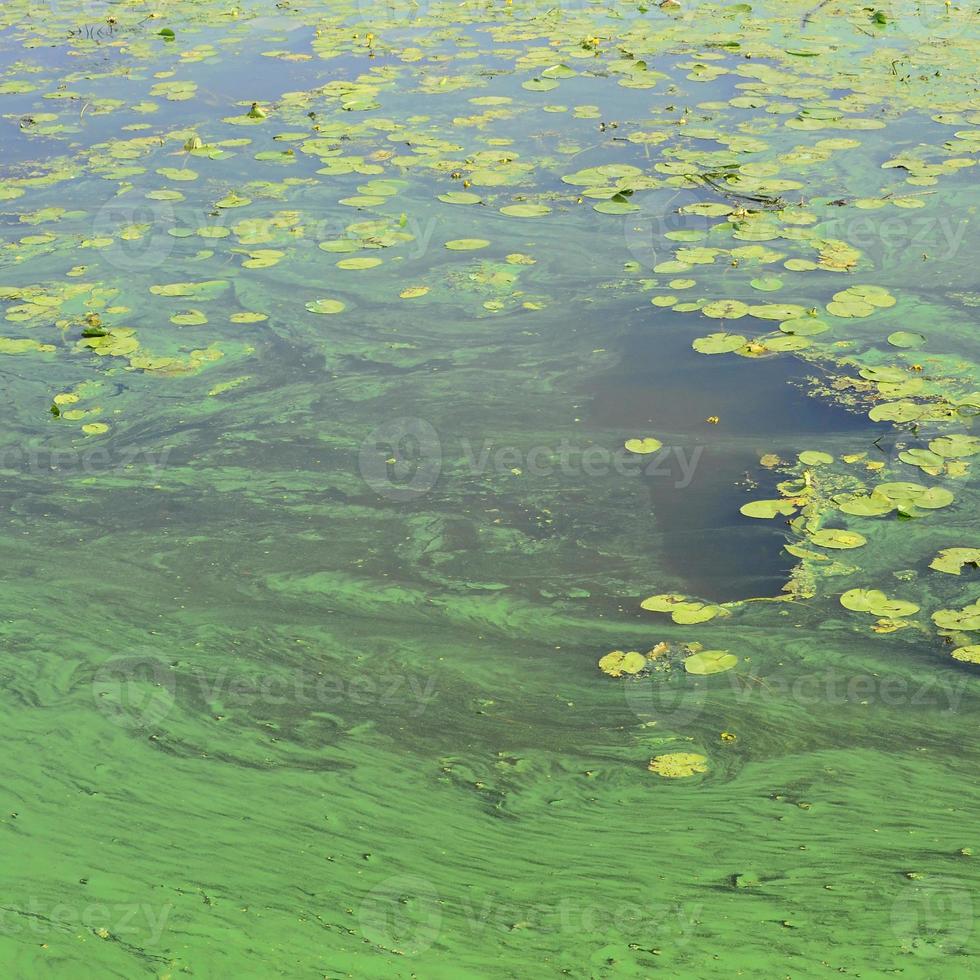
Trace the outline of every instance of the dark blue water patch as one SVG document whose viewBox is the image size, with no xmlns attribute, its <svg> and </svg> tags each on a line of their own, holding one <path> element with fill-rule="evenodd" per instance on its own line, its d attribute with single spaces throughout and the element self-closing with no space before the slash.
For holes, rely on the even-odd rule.
<svg viewBox="0 0 980 980">
<path fill-rule="evenodd" d="M 750 359 L 733 354 L 705 355 L 692 350 L 692 339 L 720 328 L 701 318 L 692 323 L 690 317 L 642 308 L 633 314 L 634 324 L 624 339 L 621 361 L 599 381 L 592 391 L 594 418 L 604 426 L 653 425 L 659 431 L 678 433 L 705 433 L 716 436 L 757 434 L 768 438 L 875 428 L 864 415 L 804 393 L 805 380 L 817 370 L 790 353 Z M 702 422 L 711 415 L 721 418 L 718 429 L 706 430 Z"/>
<path fill-rule="evenodd" d="M 717 602 L 779 594 L 795 561 L 781 550 L 789 532 L 784 518 L 761 520 L 743 517 L 738 509 L 749 500 L 778 497 L 775 485 L 781 477 L 759 465 L 760 456 L 770 452 L 792 461 L 801 450 L 823 448 L 829 440 L 868 450 L 887 427 L 871 423 L 865 415 L 808 393 L 807 379 L 816 369 L 790 354 L 752 360 L 732 355 L 703 355 L 691 350 L 692 329 L 678 325 L 679 317 L 638 311 L 636 327 L 627 335 L 619 363 L 591 388 L 591 420 L 601 427 L 619 429 L 625 437 L 653 435 L 665 443 L 664 452 L 643 477 L 649 496 L 651 517 L 662 534 L 666 565 L 678 575 L 678 588 Z"/>
</svg>

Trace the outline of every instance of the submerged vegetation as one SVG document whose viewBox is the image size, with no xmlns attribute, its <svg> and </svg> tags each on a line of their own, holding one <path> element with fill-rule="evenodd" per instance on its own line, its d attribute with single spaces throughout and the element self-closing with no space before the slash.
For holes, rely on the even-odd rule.
<svg viewBox="0 0 980 980">
<path fill-rule="evenodd" d="M 301 0 L 279 3 L 7 0 L 0 9 L 1 367 L 9 392 L 1 465 L 8 506 L 4 686 L 11 741 L 38 757 L 29 773 L 8 760 L 10 874 L 0 958 L 10 976 L 570 976 L 895 975 L 980 976 L 973 908 L 980 624 L 980 369 L 975 219 L 980 112 L 976 67 L 980 14 L 968 3 L 721 2 Z"/>
</svg>

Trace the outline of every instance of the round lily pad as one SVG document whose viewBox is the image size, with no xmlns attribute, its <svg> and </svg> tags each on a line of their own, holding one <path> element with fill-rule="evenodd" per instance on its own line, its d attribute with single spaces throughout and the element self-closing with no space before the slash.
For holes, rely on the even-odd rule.
<svg viewBox="0 0 980 980">
<path fill-rule="evenodd" d="M 633 438 L 628 440 L 623 444 L 628 451 L 638 454 L 649 454 L 657 451 L 662 447 L 663 443 L 657 439 L 650 436 L 645 438 Z"/>
<path fill-rule="evenodd" d="M 666 778 L 683 778 L 706 772 L 708 768 L 706 757 L 698 753 L 680 752 L 663 754 L 655 757 L 648 764 L 648 770 Z"/>
<path fill-rule="evenodd" d="M 461 191 L 450 191 L 443 194 L 438 195 L 438 200 L 448 204 L 467 205 L 472 205 L 479 204 L 482 200 L 480 195 L 471 192 Z"/>
<path fill-rule="evenodd" d="M 973 456 L 980 452 L 980 438 L 962 434 L 955 434 L 936 438 L 929 443 L 929 450 L 944 458 L 961 458 Z"/>
<path fill-rule="evenodd" d="M 692 344 L 693 349 L 704 354 L 713 354 L 730 353 L 736 351 L 747 342 L 747 338 L 742 335 L 732 333 L 718 332 L 694 340 Z"/>
<path fill-rule="evenodd" d="M 959 610 L 949 609 L 939 610 L 933 614 L 932 619 L 940 628 L 959 631 L 980 630 L 980 602 L 976 602 Z"/>
<path fill-rule="evenodd" d="M 478 250 L 489 246 L 490 242 L 482 239 L 459 239 L 449 241 L 445 243 L 445 248 L 456 251 Z"/>
<path fill-rule="evenodd" d="M 888 343 L 895 347 L 906 349 L 913 349 L 921 347 L 925 342 L 925 337 L 920 334 L 908 331 L 897 331 L 890 334 L 887 338 Z"/>
<path fill-rule="evenodd" d="M 961 662 L 980 665 L 980 645 L 969 645 L 954 649 L 951 654 L 953 658 Z"/>
<path fill-rule="evenodd" d="M 691 625 L 706 622 L 725 612 L 724 608 L 718 605 L 696 601 L 678 603 L 672 607 L 671 614 L 672 620 L 677 624 Z"/>
<path fill-rule="evenodd" d="M 903 600 L 889 599 L 885 593 L 879 590 L 869 590 L 857 588 L 846 591 L 840 598 L 841 605 L 850 610 L 869 613 L 876 616 L 890 618 L 899 618 L 915 614 L 920 608 L 917 604 Z"/>
<path fill-rule="evenodd" d="M 634 675 L 642 671 L 647 664 L 647 659 L 640 653 L 633 651 L 627 652 L 616 650 L 603 656 L 598 662 L 599 668 L 605 673 L 616 678 L 625 674 Z"/>
<path fill-rule="evenodd" d="M 819 529 L 810 536 L 811 542 L 815 545 L 826 548 L 846 550 L 861 547 L 867 543 L 867 539 L 858 533 L 841 529 L 831 529 Z"/>
<path fill-rule="evenodd" d="M 804 465 L 809 466 L 827 465 L 833 463 L 834 458 L 831 454 L 820 451 L 808 450 L 799 453 L 798 458 Z"/>
<path fill-rule="evenodd" d="M 815 317 L 800 317 L 783 321 L 779 324 L 779 328 L 782 332 L 799 336 L 813 336 L 821 334 L 830 329 L 825 322 Z"/>
<path fill-rule="evenodd" d="M 345 308 L 345 304 L 339 300 L 329 299 L 320 299 L 306 304 L 306 309 L 312 313 L 321 314 L 334 314 L 342 312 Z"/>
<path fill-rule="evenodd" d="M 738 657 L 725 650 L 705 650 L 686 658 L 683 662 L 683 666 L 688 673 L 699 675 L 709 675 L 726 671 L 737 665 Z"/>
<path fill-rule="evenodd" d="M 964 566 L 969 564 L 980 568 L 980 548 L 956 547 L 942 549 L 930 564 L 931 568 L 949 574 L 960 575 Z"/>
<path fill-rule="evenodd" d="M 642 601 L 640 605 L 642 609 L 655 612 L 670 612 L 673 606 L 686 601 L 687 597 L 679 594 L 659 594 L 647 598 Z"/>
<path fill-rule="evenodd" d="M 702 312 L 707 316 L 712 318 L 733 319 L 740 318 L 746 315 L 749 311 L 749 307 L 746 303 L 735 300 L 721 300 L 709 303 L 702 307 Z"/>
<path fill-rule="evenodd" d="M 779 515 L 790 516 L 796 512 L 797 506 L 788 500 L 782 499 L 760 500 L 750 502 L 741 506 L 740 511 L 745 517 L 770 519 Z"/>
<path fill-rule="evenodd" d="M 369 257 L 352 257 L 339 260 L 336 264 L 337 268 L 345 270 L 367 270 L 381 265 L 383 260 L 379 258 Z"/>
<path fill-rule="evenodd" d="M 500 209 L 501 213 L 513 217 L 529 218 L 540 217 L 551 213 L 551 208 L 543 205 L 535 204 L 518 204 L 506 206 Z"/>
</svg>

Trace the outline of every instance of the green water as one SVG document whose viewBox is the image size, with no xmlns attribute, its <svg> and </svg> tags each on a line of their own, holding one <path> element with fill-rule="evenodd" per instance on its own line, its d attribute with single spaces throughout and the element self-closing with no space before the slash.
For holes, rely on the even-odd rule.
<svg viewBox="0 0 980 980">
<path fill-rule="evenodd" d="M 899 2 L 881 10 L 834 3 L 687 4 L 467 2 L 116 3 L 9 0 L 0 9 L 0 365 L 7 409 L 0 439 L 3 763 L 0 972 L 10 978 L 767 977 L 979 977 L 977 740 L 980 560 L 975 169 L 980 151 L 976 16 L 970 6 Z M 675 593 L 699 605 L 689 623 L 639 606 L 649 596 Z M 596 664 L 612 650 L 645 654 L 637 673 L 611 677 Z M 668 779 L 651 760 L 696 752 L 703 771 Z M 707 676 L 691 672 L 697 650 L 727 650 L 735 666 Z M 741 507 L 775 500 L 774 519 L 750 518 Z M 648 455 L 623 446 L 644 437 L 663 444 Z"/>
</svg>

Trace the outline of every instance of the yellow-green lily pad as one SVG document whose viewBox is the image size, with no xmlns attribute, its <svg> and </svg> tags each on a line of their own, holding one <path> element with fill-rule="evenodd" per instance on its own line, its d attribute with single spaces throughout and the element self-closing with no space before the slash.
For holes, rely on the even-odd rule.
<svg viewBox="0 0 980 980">
<path fill-rule="evenodd" d="M 684 659 L 683 666 L 688 673 L 699 675 L 709 675 L 726 671 L 736 666 L 739 658 L 725 650 L 704 650 Z"/>
<path fill-rule="evenodd" d="M 648 765 L 648 770 L 664 778 L 683 778 L 706 772 L 708 769 L 706 756 L 697 753 L 681 752 L 662 754 L 651 759 Z"/>
<path fill-rule="evenodd" d="M 662 448 L 663 443 L 658 439 L 651 437 L 633 438 L 628 440 L 623 444 L 628 451 L 638 454 L 649 454 L 657 451 Z"/>
</svg>

